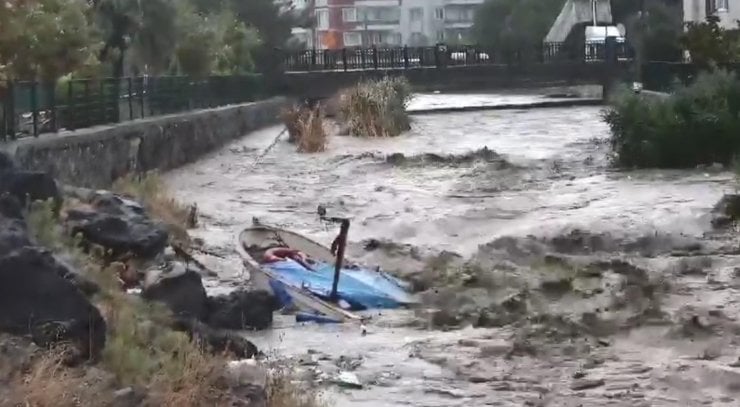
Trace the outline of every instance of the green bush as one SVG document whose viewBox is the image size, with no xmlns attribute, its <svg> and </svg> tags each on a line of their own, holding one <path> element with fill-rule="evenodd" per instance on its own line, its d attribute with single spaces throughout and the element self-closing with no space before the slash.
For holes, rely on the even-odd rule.
<svg viewBox="0 0 740 407">
<path fill-rule="evenodd" d="M 604 118 L 610 127 L 613 158 L 616 165 L 627 167 L 686 168 L 704 164 L 709 165 L 715 163 L 730 164 L 740 151 L 740 81 L 732 74 L 722 71 L 700 73 L 691 86 L 679 86 L 673 94 L 665 98 L 637 94 L 625 88 L 612 99 L 612 105 L 604 114 Z"/>
<path fill-rule="evenodd" d="M 342 95 L 340 105 L 341 116 L 348 126 L 351 134 L 360 137 L 394 137 L 410 129 L 410 119 L 405 107 L 411 98 L 411 86 L 405 78 L 391 78 L 387 77 L 380 80 L 360 83 Z"/>
</svg>

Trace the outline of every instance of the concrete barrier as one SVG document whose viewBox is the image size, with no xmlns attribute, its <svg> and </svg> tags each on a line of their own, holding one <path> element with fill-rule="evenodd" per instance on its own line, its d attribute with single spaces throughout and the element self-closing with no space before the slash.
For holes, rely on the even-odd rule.
<svg viewBox="0 0 740 407">
<path fill-rule="evenodd" d="M 280 97 L 263 101 L 150 118 L 109 126 L 103 126 L 63 133 L 43 135 L 37 138 L 22 139 L 2 147 L 14 157 L 18 165 L 25 169 L 47 171 L 62 183 L 91 188 L 103 188 L 108 186 L 116 179 L 126 174 L 157 170 L 165 171 L 194 161 L 211 151 L 254 130 L 277 122 L 280 109 L 289 103 L 288 99 Z"/>
</svg>

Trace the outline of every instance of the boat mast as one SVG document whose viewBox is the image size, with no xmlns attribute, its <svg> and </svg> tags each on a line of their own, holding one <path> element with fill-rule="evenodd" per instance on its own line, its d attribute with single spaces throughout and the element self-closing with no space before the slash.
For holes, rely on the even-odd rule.
<svg viewBox="0 0 740 407">
<path fill-rule="evenodd" d="M 336 241 L 336 256 L 335 271 L 330 299 L 335 302 L 339 299 L 337 294 L 339 278 L 343 262 L 347 240 L 348 232 L 350 225 L 350 221 L 347 219 L 341 219 L 340 231 Z"/>
</svg>

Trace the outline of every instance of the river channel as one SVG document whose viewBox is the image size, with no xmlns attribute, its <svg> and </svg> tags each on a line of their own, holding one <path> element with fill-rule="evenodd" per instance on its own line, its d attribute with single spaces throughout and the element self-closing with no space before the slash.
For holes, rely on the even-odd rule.
<svg viewBox="0 0 740 407">
<path fill-rule="evenodd" d="M 454 325 L 432 323 L 425 311 L 399 311 L 373 315 L 365 336 L 357 326 L 299 325 L 280 315 L 273 330 L 248 335 L 261 349 L 278 357 L 292 358 L 298 375 L 322 387 L 335 406 L 652 406 L 737 405 L 740 388 L 740 368 L 733 367 L 740 354 L 737 342 L 740 275 L 734 234 L 712 232 L 709 212 L 722 195 L 736 189 L 733 174 L 714 168 L 685 171 L 618 171 L 609 166 L 608 126 L 601 120 L 601 106 L 485 111 L 414 116 L 412 130 L 395 139 L 363 139 L 333 135 L 326 153 L 297 154 L 294 146 L 280 140 L 264 157 L 260 156 L 282 130 L 280 125 L 254 132 L 198 162 L 167 174 L 168 183 L 181 201 L 198 203 L 201 227 L 193 232 L 214 255 L 201 259 L 220 276 L 206 282 L 210 291 L 223 291 L 242 284 L 247 280 L 233 251 L 237 231 L 257 217 L 263 222 L 286 227 L 328 244 L 337 232 L 335 226 L 322 224 L 316 214 L 317 205 L 325 205 L 331 213 L 352 217 L 350 255 L 367 263 L 380 264 L 387 270 L 417 278 L 428 263 L 441 256 L 498 270 L 493 284 L 471 283 L 452 292 L 428 289 L 423 298 L 430 309 L 488 307 L 495 297 L 509 295 L 504 282 L 515 277 L 516 293 L 528 296 L 527 316 L 510 323 L 486 323 L 480 315 Z M 418 95 L 411 109 L 535 101 L 533 95 Z M 542 270 L 532 264 L 597 269 L 588 282 L 599 287 L 561 292 L 538 280 Z M 363 384 L 363 389 L 344 389 L 326 383 L 341 370 L 354 372 Z M 578 320 L 564 329 L 547 321 Z M 552 331 L 536 334 L 534 324 L 546 324 Z M 552 339 L 566 329 L 569 333 L 561 340 Z M 615 305 L 625 292 L 627 304 Z M 650 303 L 637 311 L 635 301 Z"/>
</svg>

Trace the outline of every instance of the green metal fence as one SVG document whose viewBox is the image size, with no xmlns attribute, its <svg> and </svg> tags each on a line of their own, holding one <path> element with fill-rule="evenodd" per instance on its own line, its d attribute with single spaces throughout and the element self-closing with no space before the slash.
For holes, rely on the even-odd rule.
<svg viewBox="0 0 740 407">
<path fill-rule="evenodd" d="M 183 76 L 106 78 L 102 79 L 75 79 L 52 84 L 29 81 L 0 82 L 0 142 L 43 133 L 77 129 L 196 109 L 253 101 L 265 96 L 264 82 L 259 74 L 232 76 L 214 76 L 199 80 Z"/>
</svg>

